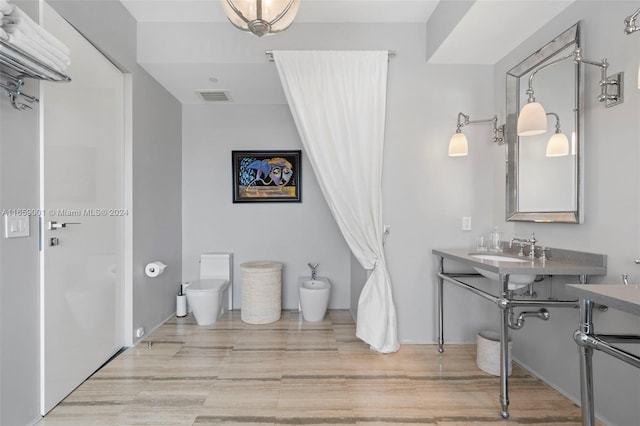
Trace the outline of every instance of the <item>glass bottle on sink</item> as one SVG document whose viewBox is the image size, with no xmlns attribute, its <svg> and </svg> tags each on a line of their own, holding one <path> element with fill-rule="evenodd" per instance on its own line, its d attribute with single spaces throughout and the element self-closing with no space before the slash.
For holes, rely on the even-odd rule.
<svg viewBox="0 0 640 426">
<path fill-rule="evenodd" d="M 494 252 L 501 252 L 503 251 L 501 243 L 502 234 L 499 230 L 498 226 L 495 226 L 492 232 L 490 232 L 489 237 L 489 251 Z"/>
</svg>

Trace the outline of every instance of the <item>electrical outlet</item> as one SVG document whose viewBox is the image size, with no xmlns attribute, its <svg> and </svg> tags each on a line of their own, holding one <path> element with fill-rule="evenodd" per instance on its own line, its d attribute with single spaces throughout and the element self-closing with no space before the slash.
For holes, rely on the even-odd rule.
<svg viewBox="0 0 640 426">
<path fill-rule="evenodd" d="M 465 231 L 471 231 L 472 228 L 471 223 L 471 217 L 465 216 L 463 216 L 462 219 L 462 230 Z"/>
</svg>

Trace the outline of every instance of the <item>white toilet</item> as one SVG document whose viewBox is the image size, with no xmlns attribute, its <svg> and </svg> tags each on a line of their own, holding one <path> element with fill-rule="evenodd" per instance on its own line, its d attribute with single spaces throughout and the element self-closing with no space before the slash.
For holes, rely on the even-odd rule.
<svg viewBox="0 0 640 426">
<path fill-rule="evenodd" d="M 186 290 L 187 301 L 192 311 L 198 325 L 209 325 L 215 323 L 224 313 L 227 309 L 231 310 L 233 301 L 232 288 L 232 253 L 204 253 L 200 255 L 200 279 L 189 282 L 185 282 L 183 286 Z"/>
<path fill-rule="evenodd" d="M 305 321 L 309 321 L 316 322 L 324 319 L 330 298 L 331 285 L 327 277 L 317 277 L 313 279 L 309 277 L 301 277 L 299 280 L 299 297 L 300 307 Z"/>
</svg>

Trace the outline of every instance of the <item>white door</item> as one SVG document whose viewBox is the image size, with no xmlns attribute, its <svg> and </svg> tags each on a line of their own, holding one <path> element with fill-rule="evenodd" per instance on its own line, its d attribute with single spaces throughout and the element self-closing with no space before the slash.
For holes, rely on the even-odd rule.
<svg viewBox="0 0 640 426">
<path fill-rule="evenodd" d="M 42 25 L 70 48 L 72 63 L 67 72 L 72 79 L 72 83 L 56 83 L 46 82 L 41 84 L 41 202 L 43 211 L 41 265 L 41 409 L 43 416 L 88 377 L 123 346 L 123 218 L 128 212 L 123 210 L 123 102 L 124 81 L 122 73 L 49 6 L 44 3 Z"/>
</svg>

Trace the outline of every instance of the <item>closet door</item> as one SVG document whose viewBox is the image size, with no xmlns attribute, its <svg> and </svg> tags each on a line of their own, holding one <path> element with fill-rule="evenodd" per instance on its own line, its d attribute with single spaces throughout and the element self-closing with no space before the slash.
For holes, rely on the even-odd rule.
<svg viewBox="0 0 640 426">
<path fill-rule="evenodd" d="M 45 214 L 42 222 L 41 285 L 41 412 L 46 414 L 123 346 L 123 218 L 129 212 L 123 211 L 123 135 L 124 81 L 122 73 L 92 45 L 49 6 L 43 2 L 43 26 L 66 44 L 71 50 L 72 63 L 67 72 L 72 79 L 71 83 L 41 82 L 41 206 Z"/>
</svg>

